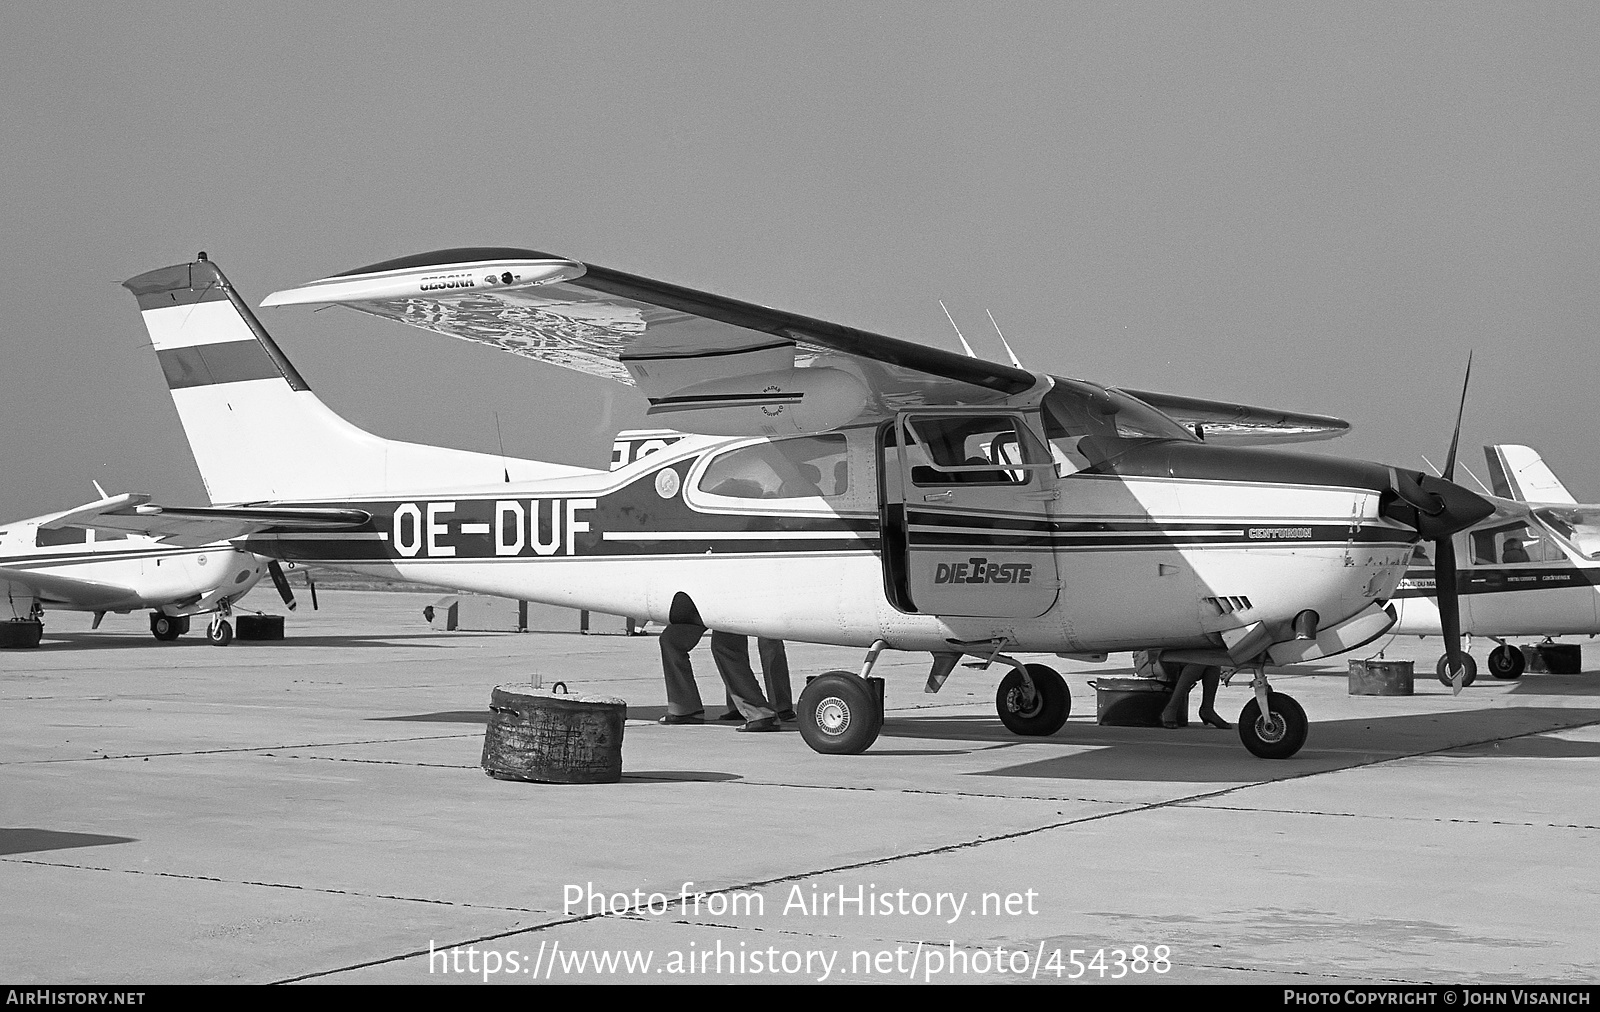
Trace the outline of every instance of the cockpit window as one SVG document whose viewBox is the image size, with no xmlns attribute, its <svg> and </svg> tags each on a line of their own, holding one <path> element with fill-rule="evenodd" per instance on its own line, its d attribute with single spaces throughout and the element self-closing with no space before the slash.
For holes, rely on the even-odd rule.
<svg viewBox="0 0 1600 1012">
<path fill-rule="evenodd" d="M 1471 532 L 1473 564 L 1478 565 L 1512 565 L 1524 563 L 1541 563 L 1561 560 L 1563 556 L 1558 546 L 1540 529 L 1526 523 L 1519 522 Z"/>
<path fill-rule="evenodd" d="M 1098 464 L 1121 453 L 1136 443 L 1153 440 L 1197 441 L 1195 434 L 1150 405 L 1119 391 L 1073 380 L 1058 379 L 1055 386 L 1043 400 L 1042 413 L 1059 476 Z"/>
<path fill-rule="evenodd" d="M 1023 485 L 1029 481 L 1029 467 L 1047 466 L 1045 454 L 1036 437 L 1017 417 L 1009 415 L 952 414 L 939 416 L 911 415 L 903 422 L 908 431 L 906 451 L 912 482 L 919 486 L 963 484 Z"/>
<path fill-rule="evenodd" d="M 849 484 L 847 445 L 844 435 L 792 437 L 749 445 L 726 452 L 712 460 L 698 482 L 698 490 L 714 495 L 751 499 L 780 499 L 810 497 L 830 498 L 845 494 Z"/>
</svg>

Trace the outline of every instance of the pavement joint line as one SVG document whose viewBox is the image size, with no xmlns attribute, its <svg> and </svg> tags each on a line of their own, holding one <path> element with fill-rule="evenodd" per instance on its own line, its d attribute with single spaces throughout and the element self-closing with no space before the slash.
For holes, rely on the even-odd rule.
<svg viewBox="0 0 1600 1012">
<path fill-rule="evenodd" d="M 469 737 L 476 737 L 475 733 L 468 733 L 421 736 L 396 739 L 383 738 L 334 742 L 308 743 L 293 745 L 275 745 L 152 753 L 140 753 L 48 759 L 0 761 L 0 766 L 13 765 L 48 764 L 98 761 L 104 759 L 132 759 L 268 752 L 277 749 L 297 749 L 323 747 L 340 747 L 354 745 L 399 743 Z"/>
<path fill-rule="evenodd" d="M 1351 812 L 1335 812 L 1258 807 L 1196 804 L 1187 807 L 1210 810 L 1302 815 L 1335 818 L 1348 818 L 1427 823 L 1506 826 L 1510 827 L 1600 830 L 1600 825 L 1517 822 L 1487 819 L 1461 818 L 1424 818 L 1414 816 Z"/>
<path fill-rule="evenodd" d="M 1125 815 L 1142 813 L 1183 806 L 1256 787 L 1336 773 L 1503 740 L 1549 732 L 1542 731 L 1450 745 L 1411 753 L 1374 758 L 1370 761 L 1304 772 L 1285 777 L 1241 784 L 1163 801 L 1131 806 L 1117 811 L 1092 814 L 1007 833 L 837 866 L 775 877 L 712 891 L 750 890 L 788 882 L 954 852 Z M 457 948 L 607 917 L 626 916 L 631 909 L 580 916 L 463 940 L 441 948 Z M 429 953 L 425 948 L 283 979 L 275 983 L 293 983 L 405 960 Z M 1600 721 L 1588 722 L 1550 730 L 1570 730 Z"/>
<path fill-rule="evenodd" d="M 175 879 L 190 881 L 308 892 L 365 899 L 376 899 L 473 909 L 533 914 L 545 912 L 537 908 L 486 905 L 460 901 L 364 892 L 353 890 L 275 882 L 230 879 L 214 876 L 174 872 L 151 871 L 140 869 L 111 867 L 5 856 L 0 858 L 0 863 L 18 864 L 67 870 L 80 870 Z"/>
<path fill-rule="evenodd" d="M 345 757 L 306 755 L 280 755 L 269 753 L 274 758 L 292 759 L 304 761 L 331 761 L 364 764 L 393 765 L 417 768 L 478 769 L 482 767 L 478 764 L 452 764 L 413 762 Z"/>
<path fill-rule="evenodd" d="M 741 779 L 721 782 L 731 786 L 775 787 L 802 790 L 820 790 L 855 791 L 919 795 L 938 797 L 990 799 L 1008 801 L 1034 801 L 1050 803 L 1083 803 L 1109 805 L 1128 805 L 1127 801 L 1110 801 L 1094 798 L 1074 797 L 1070 798 L 1038 795 L 989 793 L 961 791 L 945 791 L 922 788 L 887 788 L 818 784 L 794 784 L 771 781 Z"/>
</svg>

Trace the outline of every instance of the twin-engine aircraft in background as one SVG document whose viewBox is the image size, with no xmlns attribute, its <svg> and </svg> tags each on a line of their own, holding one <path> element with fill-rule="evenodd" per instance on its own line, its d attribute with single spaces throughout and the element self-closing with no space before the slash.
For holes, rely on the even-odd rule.
<svg viewBox="0 0 1600 1012">
<path fill-rule="evenodd" d="M 1454 536 L 1457 557 L 1463 560 L 1456 578 L 1462 602 L 1462 629 L 1471 636 L 1483 636 L 1499 644 L 1488 655 L 1487 670 L 1498 679 L 1516 679 L 1527 665 L 1524 652 L 1508 640 L 1522 636 L 1600 635 L 1600 505 L 1580 505 L 1535 451 L 1525 446 L 1504 444 L 1484 447 L 1497 513 Z M 1412 569 L 1398 587 L 1394 602 L 1399 617 L 1394 634 L 1430 636 L 1442 633 L 1434 573 L 1424 547 L 1418 546 Z M 1465 652 L 1467 685 L 1476 677 L 1476 663 Z M 1450 684 L 1446 656 L 1437 664 L 1440 680 Z"/>
<path fill-rule="evenodd" d="M 932 654 L 927 691 L 937 691 L 962 656 L 1010 667 L 996 694 L 1001 721 L 1020 735 L 1054 734 L 1071 709 L 1066 683 L 1052 668 L 1015 660 L 1016 651 L 1101 659 L 1109 651 L 1147 651 L 1156 662 L 1251 670 L 1253 694 L 1238 720 L 1242 741 L 1258 757 L 1285 758 L 1301 748 L 1309 725 L 1298 703 L 1271 688 L 1265 671 L 1369 644 L 1395 623 L 1391 599 L 1419 538 L 1442 540 L 1493 512 L 1484 498 L 1420 471 L 1245 445 L 1333 438 L 1349 427 L 1333 418 L 1114 388 L 983 361 L 534 251 L 478 248 L 437 251 L 376 264 L 272 295 L 262 305 L 337 304 L 637 387 L 653 419 L 685 434 L 604 471 L 384 440 L 347 423 L 318 399 L 217 266 L 204 257 L 129 280 L 214 507 L 209 519 L 259 520 L 270 509 L 342 528 L 258 527 L 235 534 L 249 551 L 484 593 L 754 635 L 865 648 L 863 669 L 814 678 L 798 700 L 803 737 L 818 752 L 859 753 L 878 737 L 883 712 L 869 673 L 884 648 Z M 142 531 L 162 514 L 98 518 Z"/>
<path fill-rule="evenodd" d="M 98 628 L 105 614 L 150 609 L 150 630 L 157 640 L 172 641 L 189 630 L 191 616 L 211 614 L 206 636 L 212 644 L 227 645 L 234 633 L 228 620 L 233 605 L 269 573 L 289 609 L 296 605 L 280 563 L 214 540 L 186 545 L 163 543 L 158 538 L 95 525 L 96 518 L 108 513 L 132 511 L 135 516 L 150 497 L 138 495 L 104 496 L 100 500 L 69 510 L 18 521 L 0 527 L 0 586 L 9 614 L 0 614 L 0 647 L 34 647 L 40 644 L 47 609 L 94 612 L 93 628 Z M 127 524 L 125 516 L 111 522 Z M 230 530 L 238 524 L 230 517 Z"/>
</svg>

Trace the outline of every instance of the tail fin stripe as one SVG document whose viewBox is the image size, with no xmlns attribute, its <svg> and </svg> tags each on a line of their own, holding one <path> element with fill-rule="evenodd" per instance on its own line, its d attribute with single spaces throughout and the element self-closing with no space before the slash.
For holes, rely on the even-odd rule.
<svg viewBox="0 0 1600 1012">
<path fill-rule="evenodd" d="M 169 388 L 174 390 L 183 388 L 253 380 L 282 378 L 279 369 L 255 339 L 225 343 L 163 349 L 156 351 Z"/>
</svg>

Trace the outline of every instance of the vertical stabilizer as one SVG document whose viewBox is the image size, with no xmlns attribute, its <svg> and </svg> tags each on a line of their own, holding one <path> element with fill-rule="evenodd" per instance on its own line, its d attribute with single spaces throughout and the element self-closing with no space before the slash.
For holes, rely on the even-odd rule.
<svg viewBox="0 0 1600 1012">
<path fill-rule="evenodd" d="M 1484 447 L 1494 495 L 1522 502 L 1558 504 L 1575 504 L 1575 499 L 1544 462 L 1539 454 L 1529 447 L 1509 444 L 1499 444 Z"/>
<path fill-rule="evenodd" d="M 124 283 L 136 298 L 203 480 L 214 504 L 234 504 L 289 499 L 343 499 L 588 473 L 587 469 L 384 439 L 348 423 L 319 400 L 217 267 L 202 254 L 197 261 L 146 272 Z"/>
</svg>

